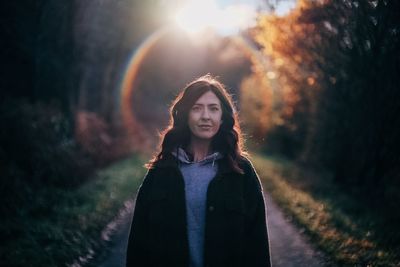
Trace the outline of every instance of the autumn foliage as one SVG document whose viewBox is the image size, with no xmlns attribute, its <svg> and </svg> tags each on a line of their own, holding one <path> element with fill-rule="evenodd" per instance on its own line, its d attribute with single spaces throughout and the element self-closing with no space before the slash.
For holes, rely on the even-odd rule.
<svg viewBox="0 0 400 267">
<path fill-rule="evenodd" d="M 253 91 L 247 98 L 256 99 L 263 104 L 255 105 L 255 110 L 269 110 L 269 122 L 260 119 L 253 127 L 255 136 L 261 135 L 265 138 L 264 149 L 274 152 L 278 152 L 312 166 L 331 170 L 336 181 L 354 193 L 373 195 L 368 201 L 378 204 L 385 200 L 385 205 L 394 206 L 399 200 L 397 193 L 400 189 L 400 159 L 397 154 L 400 143 L 400 93 L 398 89 L 399 79 L 398 75 L 400 62 L 399 41 L 400 22 L 395 10 L 400 10 L 398 1 L 299 1 L 297 7 L 286 16 L 264 15 L 259 18 L 258 25 L 253 31 L 254 40 L 261 46 L 264 57 L 270 62 L 269 70 L 255 71 L 252 78 L 244 82 L 241 90 L 245 93 L 251 80 L 267 80 L 267 86 L 262 82 L 256 82 L 270 92 L 274 92 L 271 104 L 266 95 L 271 93 Z M 257 116 L 248 112 L 244 112 L 244 116 Z"/>
</svg>

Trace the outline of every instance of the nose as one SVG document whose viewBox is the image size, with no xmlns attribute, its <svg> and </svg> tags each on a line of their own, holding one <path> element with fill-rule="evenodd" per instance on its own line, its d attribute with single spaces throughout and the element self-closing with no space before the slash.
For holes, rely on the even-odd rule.
<svg viewBox="0 0 400 267">
<path fill-rule="evenodd" d="M 209 110 L 206 108 L 205 108 L 202 113 L 202 118 L 205 119 L 209 119 L 210 117 Z"/>
</svg>

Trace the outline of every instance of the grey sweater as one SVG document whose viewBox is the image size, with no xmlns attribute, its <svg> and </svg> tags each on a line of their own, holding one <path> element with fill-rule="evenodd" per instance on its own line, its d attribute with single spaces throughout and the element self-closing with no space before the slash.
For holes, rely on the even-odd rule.
<svg viewBox="0 0 400 267">
<path fill-rule="evenodd" d="M 207 190 L 209 182 L 213 179 L 217 172 L 218 168 L 216 160 L 221 158 L 223 156 L 218 152 L 209 155 L 199 162 L 192 162 L 186 152 L 181 148 L 177 148 L 172 154 L 179 159 L 179 168 L 183 176 L 185 184 L 186 209 L 187 213 L 187 227 L 189 247 L 190 263 L 190 267 L 203 267 L 204 237 L 205 224 L 206 206 Z"/>
</svg>

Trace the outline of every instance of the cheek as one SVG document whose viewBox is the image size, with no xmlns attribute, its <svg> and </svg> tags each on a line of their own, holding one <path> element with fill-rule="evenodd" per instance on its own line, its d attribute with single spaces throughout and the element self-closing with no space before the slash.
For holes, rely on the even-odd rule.
<svg viewBox="0 0 400 267">
<path fill-rule="evenodd" d="M 187 119 L 188 125 L 191 128 L 195 127 L 193 126 L 196 125 L 198 118 L 197 120 L 196 114 L 190 113 L 188 117 L 188 121 Z"/>
<path fill-rule="evenodd" d="M 218 123 L 221 124 L 222 118 L 222 112 L 216 115 L 216 121 L 220 122 Z"/>
<path fill-rule="evenodd" d="M 219 129 L 222 123 L 222 118 L 221 117 L 223 116 L 218 115 L 220 116 L 217 116 L 214 120 L 216 128 Z"/>
<path fill-rule="evenodd" d="M 187 119 L 189 123 L 193 121 L 194 119 L 194 115 L 191 111 L 188 115 Z"/>
</svg>

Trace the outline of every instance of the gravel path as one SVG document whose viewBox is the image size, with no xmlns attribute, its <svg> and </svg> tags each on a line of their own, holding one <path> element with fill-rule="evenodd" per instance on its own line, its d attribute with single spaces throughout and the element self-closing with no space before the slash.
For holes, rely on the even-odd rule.
<svg viewBox="0 0 400 267">
<path fill-rule="evenodd" d="M 327 263 L 323 254 L 315 249 L 308 241 L 306 237 L 290 220 L 286 219 L 283 213 L 272 200 L 268 195 L 266 199 L 268 223 L 272 262 L 273 267 L 304 267 L 335 266 Z M 110 223 L 103 233 L 103 238 L 110 238 L 110 248 L 108 252 L 108 257 L 104 258 L 99 267 L 123 267 L 125 264 L 125 259 L 126 247 L 130 225 L 132 217 L 133 205 L 132 201 L 125 203 L 125 209 L 121 212 L 116 221 Z"/>
</svg>

